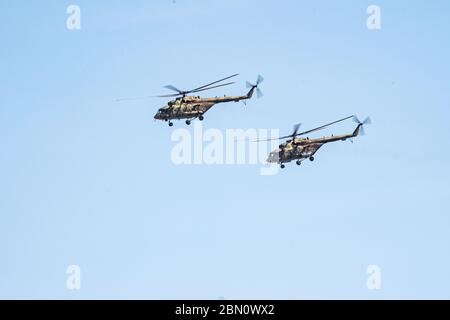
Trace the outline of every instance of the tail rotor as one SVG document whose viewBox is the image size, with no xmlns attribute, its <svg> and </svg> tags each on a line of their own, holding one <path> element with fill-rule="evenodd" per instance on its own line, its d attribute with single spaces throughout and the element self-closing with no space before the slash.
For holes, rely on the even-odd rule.
<svg viewBox="0 0 450 320">
<path fill-rule="evenodd" d="M 364 125 L 369 124 L 373 123 L 372 122 L 370 117 L 366 117 L 362 122 L 359 120 L 357 116 L 353 116 L 353 121 L 358 124 L 359 129 L 359 133 L 362 137 L 363 136 L 365 135 Z"/>
<path fill-rule="evenodd" d="M 256 84 L 253 84 L 247 81 L 246 84 L 247 88 L 252 89 L 250 90 L 255 89 L 256 91 L 257 98 L 261 98 L 264 94 L 263 93 L 258 86 L 264 81 L 264 78 L 260 75 L 258 75 L 256 82 Z"/>
</svg>

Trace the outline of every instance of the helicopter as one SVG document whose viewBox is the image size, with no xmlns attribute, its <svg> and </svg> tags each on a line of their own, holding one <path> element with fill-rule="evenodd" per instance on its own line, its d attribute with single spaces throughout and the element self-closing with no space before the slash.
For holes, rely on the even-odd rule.
<svg viewBox="0 0 450 320">
<path fill-rule="evenodd" d="M 261 75 L 258 76 L 255 85 L 249 82 L 245 83 L 250 90 L 245 95 L 237 96 L 229 96 L 210 98 L 202 98 L 199 96 L 188 95 L 199 92 L 233 84 L 235 82 L 230 82 L 222 84 L 217 84 L 219 83 L 237 76 L 239 74 L 235 74 L 230 76 L 193 89 L 188 91 L 183 91 L 171 85 L 164 86 L 166 88 L 176 92 L 173 94 L 163 95 L 158 97 L 177 97 L 175 100 L 171 101 L 165 106 L 159 109 L 153 119 L 169 122 L 169 126 L 173 126 L 172 119 L 186 119 L 185 124 L 190 125 L 192 119 L 198 118 L 200 121 L 204 121 L 204 114 L 213 106 L 218 103 L 233 102 L 245 101 L 252 98 L 254 91 L 256 90 L 258 99 L 264 95 L 258 87 L 264 79 Z"/>
<path fill-rule="evenodd" d="M 232 75 L 191 90 L 183 91 L 172 85 L 167 85 L 163 87 L 176 92 L 171 94 L 156 96 L 159 97 L 176 97 L 174 100 L 170 101 L 164 106 L 160 108 L 154 116 L 155 120 L 167 121 L 169 126 L 173 126 L 172 120 L 186 119 L 185 123 L 190 126 L 192 119 L 198 118 L 200 121 L 204 121 L 204 114 L 213 106 L 219 103 L 243 101 L 245 105 L 245 100 L 251 99 L 255 90 L 258 98 L 262 97 L 264 95 L 258 87 L 264 79 L 261 75 L 258 76 L 255 84 L 248 82 L 246 84 L 249 89 L 246 95 L 236 96 L 228 96 L 209 98 L 203 98 L 192 94 L 216 88 L 227 86 L 236 83 L 234 82 L 220 83 L 226 80 L 236 77 L 239 74 L 234 74 Z M 142 98 L 132 98 L 132 100 Z M 119 99 L 122 100 L 129 100 L 131 99 Z"/>
<path fill-rule="evenodd" d="M 280 144 L 278 149 L 276 149 L 270 153 L 267 159 L 267 163 L 278 163 L 282 169 L 285 168 L 285 163 L 295 160 L 297 165 L 301 165 L 302 161 L 309 158 L 310 161 L 314 161 L 314 155 L 324 144 L 337 141 L 344 141 L 348 139 L 353 142 L 352 138 L 365 134 L 364 128 L 363 126 L 372 122 L 369 116 L 362 123 L 356 116 L 352 115 L 344 118 L 318 127 L 313 129 L 302 132 L 297 132 L 301 124 L 295 124 L 292 135 L 283 136 L 276 139 L 289 139 Z M 306 138 L 297 138 L 297 137 L 321 130 L 333 124 L 344 121 L 351 118 L 357 123 L 357 126 L 353 132 L 354 133 L 318 138 L 314 139 Z M 262 141 L 276 140 L 274 139 L 269 139 L 265 140 L 257 140 Z"/>
</svg>

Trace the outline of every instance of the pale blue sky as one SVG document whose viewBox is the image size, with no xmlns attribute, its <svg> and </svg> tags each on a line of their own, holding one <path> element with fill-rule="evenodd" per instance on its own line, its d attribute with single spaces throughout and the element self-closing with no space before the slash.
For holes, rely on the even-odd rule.
<svg viewBox="0 0 450 320">
<path fill-rule="evenodd" d="M 237 299 L 244 298 L 291 299 L 314 298 L 450 298 L 450 206 L 449 127 L 450 89 L 450 3 L 446 1 L 241 1 L 237 0 L 191 1 L 14 1 L 0 1 L 0 196 L 0 298 L 172 298 Z M 234 73 L 240 73 L 237 85 L 213 93 L 242 94 L 245 80 L 253 81 L 259 73 L 265 76 L 263 99 L 251 101 L 246 109 L 240 104 L 221 105 L 208 112 L 203 128 L 278 128 L 288 134 L 293 124 L 301 121 L 306 129 L 351 114 L 370 115 L 374 122 L 354 144 L 343 142 L 323 147 L 316 155 L 316 162 L 299 167 L 292 164 L 275 176 L 260 176 L 258 166 L 174 166 L 170 160 L 172 130 L 185 125 L 176 121 L 174 129 L 151 119 L 164 100 L 150 100 L 116 104 L 115 98 L 165 93 L 161 87 L 170 83 L 186 89 Z M 382 30 L 370 32 L 366 27 L 366 7 L 372 3 L 381 6 Z M 381 266 L 383 290 L 369 291 L 366 287 L 366 267 L 372 264 Z M 66 7 L 77 3 L 82 9 L 82 30 L 66 30 Z M 66 268 L 75 263 L 82 269 L 82 290 L 66 290 Z M 352 131 L 350 122 L 329 131 L 336 134 Z"/>
</svg>

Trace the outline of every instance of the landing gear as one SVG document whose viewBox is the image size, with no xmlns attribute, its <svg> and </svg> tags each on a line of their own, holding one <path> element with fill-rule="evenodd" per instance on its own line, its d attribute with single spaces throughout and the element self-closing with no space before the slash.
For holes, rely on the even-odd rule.
<svg viewBox="0 0 450 320">
<path fill-rule="evenodd" d="M 281 169 L 284 169 L 286 167 L 284 166 L 286 165 L 282 164 L 280 165 Z"/>
<path fill-rule="evenodd" d="M 173 125 L 173 123 L 171 122 L 169 122 L 169 126 L 172 127 Z"/>
<path fill-rule="evenodd" d="M 201 114 L 199 117 L 200 122 L 201 121 L 205 120 L 204 119 L 204 118 Z"/>
<path fill-rule="evenodd" d="M 191 121 L 189 120 L 187 120 L 185 121 L 186 125 L 190 125 L 191 123 Z"/>
<path fill-rule="evenodd" d="M 301 161 L 299 160 L 297 160 L 296 163 L 297 165 L 301 165 Z"/>
<path fill-rule="evenodd" d="M 314 157 L 312 156 L 310 156 L 309 159 L 310 161 L 314 161 Z"/>
</svg>

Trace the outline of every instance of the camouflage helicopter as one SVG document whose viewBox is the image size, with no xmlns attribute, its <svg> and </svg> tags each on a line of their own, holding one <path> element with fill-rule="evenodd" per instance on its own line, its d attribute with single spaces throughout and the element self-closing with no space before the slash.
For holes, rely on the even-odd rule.
<svg viewBox="0 0 450 320">
<path fill-rule="evenodd" d="M 371 123 L 371 119 L 368 117 L 362 122 L 355 116 L 351 116 L 329 123 L 313 129 L 302 132 L 298 132 L 300 124 L 295 125 L 293 134 L 277 138 L 278 139 L 288 139 L 287 141 L 279 145 L 279 148 L 271 152 L 267 160 L 268 163 L 279 163 L 281 168 L 285 168 L 284 164 L 296 160 L 296 165 L 300 165 L 302 161 L 308 158 L 310 161 L 314 161 L 314 155 L 324 144 L 337 141 L 344 141 L 358 136 L 365 134 L 363 125 Z M 350 134 L 331 136 L 313 139 L 305 138 L 297 138 L 297 137 L 310 133 L 324 129 L 329 126 L 351 118 L 357 123 L 356 129 Z M 274 140 L 276 139 L 270 139 L 266 140 L 258 140 L 261 141 L 265 141 Z"/>
<path fill-rule="evenodd" d="M 158 97 L 177 97 L 176 99 L 171 101 L 165 106 L 159 109 L 154 118 L 154 119 L 168 122 L 169 126 L 173 126 L 172 119 L 186 119 L 186 124 L 189 125 L 192 119 L 198 118 L 200 121 L 204 121 L 204 114 L 213 106 L 218 103 L 243 101 L 252 98 L 255 89 L 258 98 L 263 95 L 261 91 L 258 87 L 263 80 L 263 77 L 259 75 L 255 85 L 247 82 L 247 86 L 250 90 L 245 95 L 237 96 L 229 96 L 209 98 L 202 98 L 198 96 L 189 95 L 191 94 L 220 87 L 231 85 L 235 82 L 232 82 L 217 84 L 234 77 L 239 74 L 235 74 L 188 91 L 183 91 L 171 85 L 164 86 L 166 88 L 176 92 L 173 94 L 163 95 Z"/>
<path fill-rule="evenodd" d="M 264 80 L 262 76 L 258 76 L 255 85 L 247 82 L 247 86 L 250 90 L 245 95 L 237 96 L 228 96 L 209 98 L 204 98 L 192 95 L 192 94 L 216 88 L 230 85 L 236 82 L 231 82 L 219 84 L 219 83 L 237 76 L 239 74 L 235 74 L 196 88 L 191 90 L 184 91 L 179 89 L 172 85 L 163 86 L 165 88 L 176 92 L 171 94 L 156 96 L 159 97 L 176 97 L 176 99 L 168 102 L 167 104 L 158 110 L 154 117 L 155 120 L 160 120 L 168 122 L 169 126 L 173 126 L 172 120 L 186 119 L 186 124 L 190 125 L 192 119 L 198 118 L 200 121 L 204 121 L 204 114 L 213 106 L 218 103 L 243 101 L 245 105 L 245 100 L 252 98 L 255 89 L 258 98 L 263 95 L 261 91 L 258 87 L 263 80 Z M 119 99 L 119 101 L 126 100 L 143 99 L 141 98 L 133 98 L 129 99 Z"/>
</svg>

